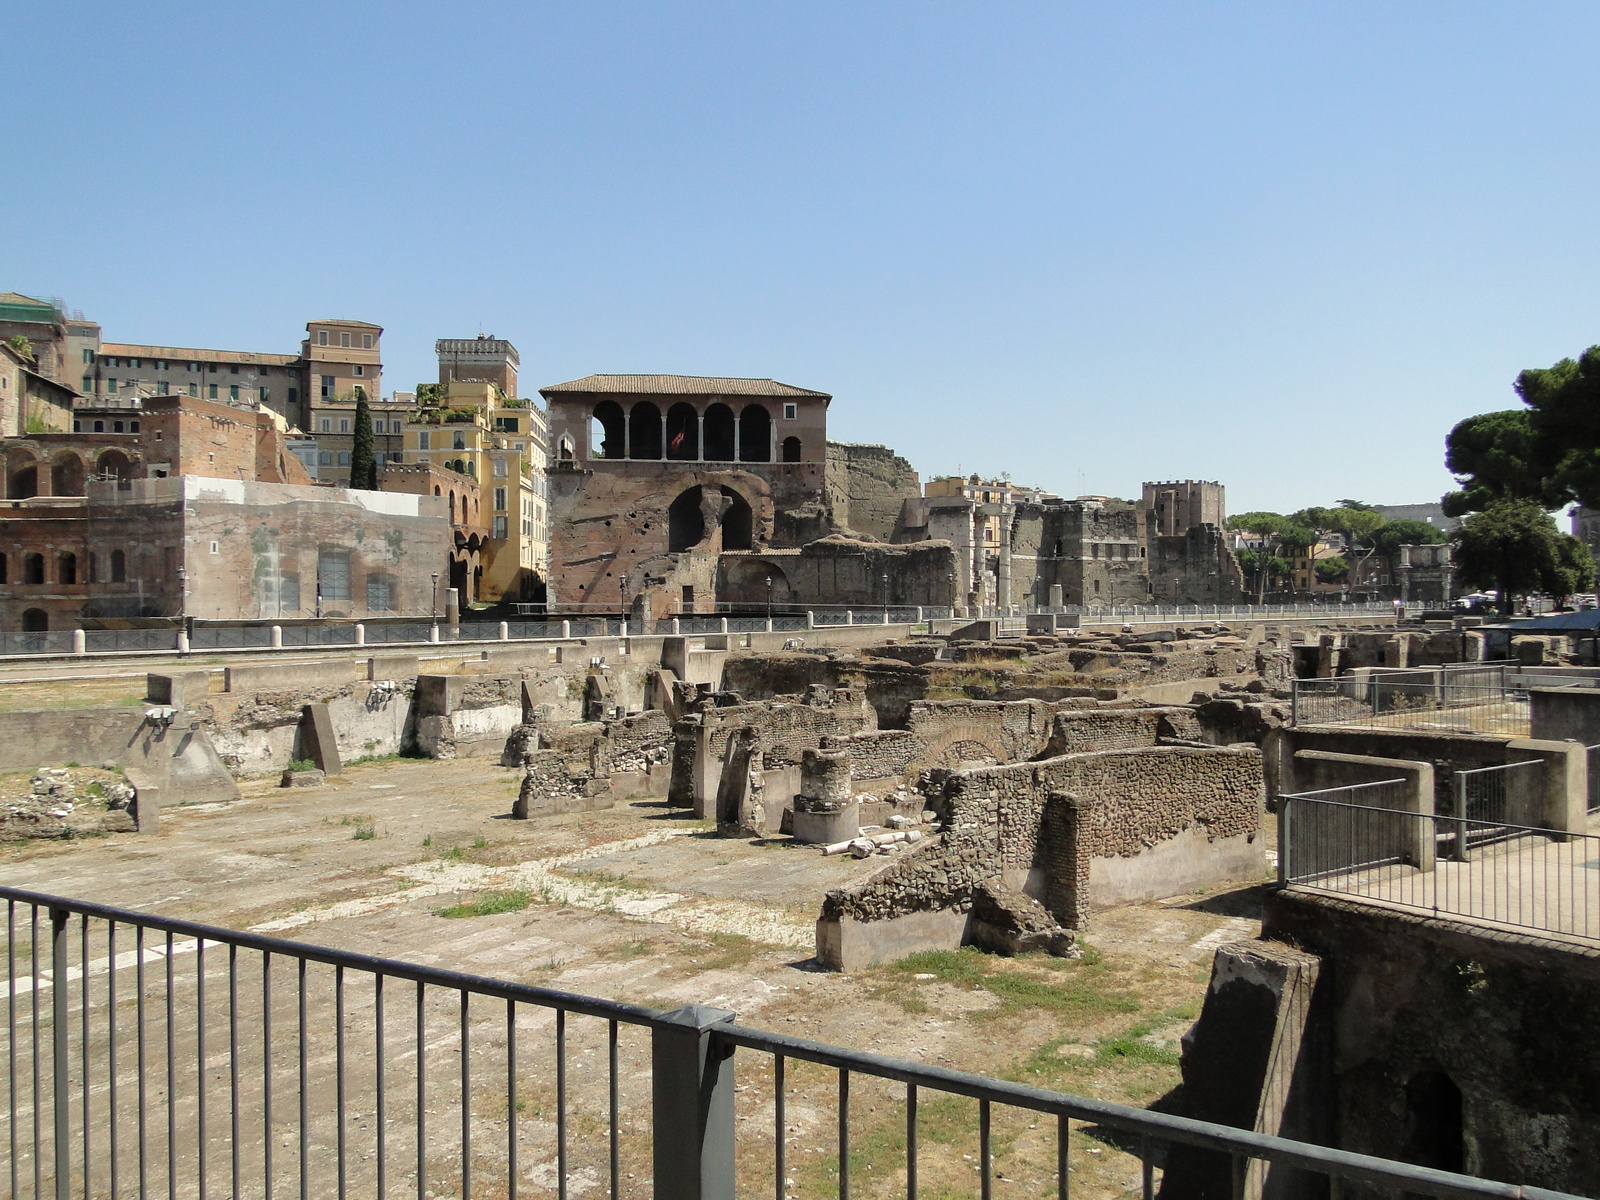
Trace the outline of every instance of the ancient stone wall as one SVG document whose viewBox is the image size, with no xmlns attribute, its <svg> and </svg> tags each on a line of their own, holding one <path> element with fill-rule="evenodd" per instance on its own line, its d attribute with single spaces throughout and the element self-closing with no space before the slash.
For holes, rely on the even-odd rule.
<svg viewBox="0 0 1600 1200">
<path fill-rule="evenodd" d="M 917 473 L 906 460 L 884 446 L 828 441 L 825 480 L 827 498 L 834 524 L 879 541 L 891 541 L 896 533 L 904 501 L 921 496 L 921 484 Z"/>
<path fill-rule="evenodd" d="M 1162 605 L 1238 604 L 1245 602 L 1243 572 L 1221 529 L 1214 525 L 1200 524 L 1179 533 L 1151 537 L 1148 558 L 1150 589 L 1155 602 Z"/>
</svg>

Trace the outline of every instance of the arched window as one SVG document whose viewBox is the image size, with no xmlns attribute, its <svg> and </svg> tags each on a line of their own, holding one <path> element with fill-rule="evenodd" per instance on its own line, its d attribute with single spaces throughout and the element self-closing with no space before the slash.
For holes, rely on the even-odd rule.
<svg viewBox="0 0 1600 1200">
<path fill-rule="evenodd" d="M 6 555 L 0 552 L 0 584 L 4 584 L 8 582 L 8 574 L 7 567 L 8 559 Z"/>
<path fill-rule="evenodd" d="M 111 556 L 111 581 L 118 583 L 126 581 L 126 561 L 125 552 L 121 549 L 114 549 Z"/>
<path fill-rule="evenodd" d="M 678 461 L 696 461 L 700 456 L 700 428 L 699 416 L 693 406 L 686 403 L 677 403 L 669 409 L 666 422 L 667 458 Z"/>
<path fill-rule="evenodd" d="M 467 447 L 464 432 L 456 431 L 453 435 L 453 444 L 452 448 L 455 450 L 463 450 Z"/>
<path fill-rule="evenodd" d="M 96 463 L 96 473 L 100 478 L 123 480 L 132 477 L 132 464 L 126 455 L 116 450 L 108 450 L 101 454 Z"/>
<path fill-rule="evenodd" d="M 26 555 L 24 561 L 24 583 L 30 585 L 39 585 L 45 582 L 44 573 L 44 559 L 42 554 L 35 552 Z"/>
<path fill-rule="evenodd" d="M 751 404 L 742 409 L 739 421 L 739 460 L 745 462 L 770 462 L 772 458 L 771 437 L 771 415 L 764 406 Z"/>
<path fill-rule="evenodd" d="M 453 524 L 457 523 L 456 518 L 456 498 L 454 492 L 452 491 L 448 494 L 450 521 Z"/>
<path fill-rule="evenodd" d="M 37 466 L 32 457 L 24 452 L 10 457 L 7 463 L 7 481 L 6 494 L 8 499 L 25 499 L 37 495 Z"/>
<path fill-rule="evenodd" d="M 22 632 L 44 632 L 48 630 L 48 615 L 43 609 L 31 608 L 22 613 Z"/>
<path fill-rule="evenodd" d="M 698 486 L 685 491 L 676 498 L 669 507 L 669 552 L 676 553 L 686 551 L 704 539 L 705 534 L 704 519 L 701 508 L 702 492 Z"/>
<path fill-rule="evenodd" d="M 730 503 L 722 518 L 722 549 L 727 550 L 750 550 L 753 545 L 753 514 L 749 503 L 737 492 L 725 486 L 720 489 L 723 495 Z"/>
<path fill-rule="evenodd" d="M 67 552 L 58 557 L 58 583 L 64 585 L 73 585 L 77 583 L 77 561 L 75 553 Z"/>
<path fill-rule="evenodd" d="M 786 463 L 801 463 L 801 440 L 797 437 L 791 436 L 784 439 L 782 446 L 782 461 Z"/>
<path fill-rule="evenodd" d="M 595 407 L 591 421 L 589 458 L 621 459 L 626 456 L 626 420 L 620 405 L 612 401 L 604 401 Z"/>
<path fill-rule="evenodd" d="M 643 401 L 634 405 L 630 414 L 630 457 L 637 460 L 659 460 L 662 456 L 662 427 L 660 410 L 653 402 Z"/>
<path fill-rule="evenodd" d="M 93 584 L 98 582 L 98 562 L 97 555 L 92 551 L 87 554 L 87 567 L 86 582 Z"/>
<path fill-rule="evenodd" d="M 706 409 L 703 432 L 704 446 L 702 456 L 704 460 L 714 462 L 728 462 L 734 460 L 734 417 L 731 409 L 726 404 L 716 403 Z"/>
<path fill-rule="evenodd" d="M 434 492 L 434 497 L 442 497 L 442 490 L 440 485 L 435 485 Z"/>
</svg>

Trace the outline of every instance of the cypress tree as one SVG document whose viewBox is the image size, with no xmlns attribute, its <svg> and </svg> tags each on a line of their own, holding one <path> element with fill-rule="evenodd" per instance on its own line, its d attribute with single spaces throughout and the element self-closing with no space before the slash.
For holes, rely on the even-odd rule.
<svg viewBox="0 0 1600 1200">
<path fill-rule="evenodd" d="M 350 488 L 366 490 L 377 490 L 376 467 L 371 413 L 364 389 L 357 389 L 357 399 L 351 459 Z"/>
</svg>

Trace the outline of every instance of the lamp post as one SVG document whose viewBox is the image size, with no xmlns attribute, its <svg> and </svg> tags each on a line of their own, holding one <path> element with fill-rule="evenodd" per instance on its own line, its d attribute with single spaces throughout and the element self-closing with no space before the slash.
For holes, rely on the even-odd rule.
<svg viewBox="0 0 1600 1200">
<path fill-rule="evenodd" d="M 951 618 L 956 618 L 956 575 L 952 572 L 947 575 L 950 591 Z"/>
<path fill-rule="evenodd" d="M 770 574 L 765 577 L 766 597 L 766 613 L 769 624 L 772 616 L 772 598 L 773 580 Z"/>
<path fill-rule="evenodd" d="M 889 588 L 890 578 L 887 572 L 881 574 L 881 580 L 883 587 L 883 601 L 885 612 L 885 623 L 887 624 L 889 615 L 890 593 Z"/>
<path fill-rule="evenodd" d="M 178 615 L 182 620 L 186 614 L 186 568 L 180 565 L 177 570 L 177 576 L 180 590 L 179 601 L 179 611 Z"/>
<path fill-rule="evenodd" d="M 431 615 L 432 619 L 437 620 L 437 594 L 439 577 L 439 573 L 433 573 L 431 577 L 432 581 L 431 606 Z"/>
</svg>

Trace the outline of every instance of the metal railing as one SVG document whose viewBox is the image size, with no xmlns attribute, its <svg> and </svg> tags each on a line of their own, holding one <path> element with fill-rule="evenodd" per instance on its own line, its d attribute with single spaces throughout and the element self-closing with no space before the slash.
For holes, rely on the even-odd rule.
<svg viewBox="0 0 1600 1200">
<path fill-rule="evenodd" d="M 1461 682 L 1447 681 L 1443 675 L 1417 679 L 1428 672 L 1398 672 L 1316 679 L 1297 679 L 1292 682 L 1292 720 L 1295 725 L 1334 724 L 1400 729 L 1424 728 L 1526 736 L 1530 719 L 1526 692 L 1507 687 L 1502 678 L 1489 677 Z"/>
<path fill-rule="evenodd" d="M 1057 1195 L 1067 1196 L 1072 1122 L 1112 1129 L 1137 1145 L 1145 1200 L 1154 1197 L 1157 1153 L 1178 1143 L 1231 1160 L 1235 1197 L 1264 1171 L 1299 1171 L 1421 1195 L 1506 1198 L 1556 1195 L 738 1026 L 731 1013 L 693 1006 L 669 1012 L 13 889 L 0 889 L 7 906 L 7 1107 L 2 1149 L 12 1196 L 263 1196 L 497 1195 L 605 1190 L 613 1199 L 722 1200 L 738 1194 L 793 1197 L 791 1121 L 813 1106 L 834 1108 L 836 1193 L 846 1200 L 851 1192 L 852 1137 L 869 1119 L 853 1096 L 900 1108 L 907 1196 L 918 1195 L 919 1107 L 927 1093 L 976 1101 L 975 1121 L 958 1129 L 959 1148 L 975 1148 L 982 1197 L 993 1194 L 996 1122 L 1051 1116 Z"/>
<path fill-rule="evenodd" d="M 1600 853 L 1600 837 L 1490 819 L 1404 810 L 1411 783 L 1396 780 L 1278 796 L 1280 883 L 1518 931 L 1536 930 L 1600 944 L 1600 874 L 1590 865 Z"/>
</svg>

